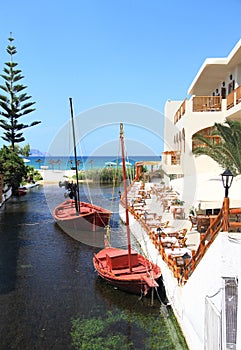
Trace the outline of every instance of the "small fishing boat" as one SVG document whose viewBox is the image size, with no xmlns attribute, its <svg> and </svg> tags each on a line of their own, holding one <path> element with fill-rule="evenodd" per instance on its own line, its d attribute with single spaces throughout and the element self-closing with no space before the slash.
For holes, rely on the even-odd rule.
<svg viewBox="0 0 241 350">
<path fill-rule="evenodd" d="M 126 168 L 124 154 L 125 154 L 124 145 L 124 139 L 123 126 L 121 123 L 120 128 L 120 139 L 122 154 L 122 165 L 124 189 L 125 208 L 126 216 L 126 229 L 128 245 L 128 249 L 122 249 L 108 246 L 108 245 L 93 257 L 93 264 L 100 277 L 104 279 L 107 283 L 124 291 L 135 294 L 146 295 L 150 289 L 157 288 L 158 286 L 158 280 L 161 276 L 161 270 L 158 266 L 137 252 L 131 249 L 131 245 L 127 199 Z"/>
<path fill-rule="evenodd" d="M 55 208 L 53 212 L 53 216 L 56 222 L 62 230 L 78 241 L 82 241 L 81 230 L 88 231 L 94 231 L 102 229 L 108 225 L 112 213 L 108 210 L 99 206 L 90 203 L 84 202 L 78 202 L 76 208 L 76 200 L 72 199 L 67 199 Z"/>
<path fill-rule="evenodd" d="M 73 238 L 79 241 L 83 242 L 83 236 L 82 231 L 94 231 L 102 229 L 108 225 L 112 212 L 100 206 L 90 203 L 80 201 L 79 187 L 78 172 L 78 162 L 77 157 L 75 135 L 72 101 L 70 97 L 70 103 L 72 126 L 74 146 L 75 169 L 76 179 L 76 183 L 65 181 L 62 185 L 60 182 L 60 187 L 65 186 L 69 197 L 70 197 L 55 207 L 53 211 L 53 216 L 55 221 L 63 231 L 69 235 Z"/>
<path fill-rule="evenodd" d="M 34 183 L 30 183 L 22 185 L 17 189 L 17 195 L 20 196 L 25 196 L 27 193 L 28 192 L 32 189 L 38 187 L 39 185 L 38 183 L 32 182 Z"/>
<path fill-rule="evenodd" d="M 24 186 L 20 187 L 17 189 L 17 195 L 20 196 L 25 196 L 27 193 L 27 188 Z"/>
</svg>

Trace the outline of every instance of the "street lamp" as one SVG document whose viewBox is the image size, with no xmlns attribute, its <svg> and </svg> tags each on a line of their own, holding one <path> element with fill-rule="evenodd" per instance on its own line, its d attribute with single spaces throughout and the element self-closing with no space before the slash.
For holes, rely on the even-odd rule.
<svg viewBox="0 0 241 350">
<path fill-rule="evenodd" d="M 233 175 L 231 172 L 229 168 L 228 168 L 221 174 L 222 178 L 223 185 L 225 189 L 225 195 L 223 203 L 223 208 L 224 222 L 223 227 L 224 231 L 228 231 L 229 227 L 229 202 L 228 191 L 231 186 L 233 179 Z"/>
<path fill-rule="evenodd" d="M 160 236 L 162 231 L 162 229 L 163 228 L 159 227 L 157 229 L 158 236 Z"/>
<path fill-rule="evenodd" d="M 223 185 L 225 189 L 225 198 L 229 197 L 228 196 L 228 191 L 232 184 L 233 179 L 233 175 L 229 168 L 228 168 L 221 174 L 222 178 Z"/>
</svg>

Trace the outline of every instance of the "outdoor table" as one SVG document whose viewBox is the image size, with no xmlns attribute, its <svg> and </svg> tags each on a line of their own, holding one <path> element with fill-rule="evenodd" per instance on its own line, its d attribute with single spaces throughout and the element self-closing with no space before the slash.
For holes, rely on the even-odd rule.
<svg viewBox="0 0 241 350">
<path fill-rule="evenodd" d="M 177 244 L 178 242 L 177 238 L 173 236 L 172 237 L 166 236 L 165 238 L 161 237 L 161 241 L 162 243 L 166 243 Z"/>
<path fill-rule="evenodd" d="M 207 230 L 211 223 L 216 219 L 217 215 L 205 215 L 197 214 L 196 219 L 197 217 L 197 228 L 198 232 L 203 233 Z"/>
<path fill-rule="evenodd" d="M 173 250 L 169 248 L 166 248 L 165 251 L 166 254 L 171 256 L 172 257 L 181 257 L 185 255 L 186 254 L 187 254 L 191 257 L 192 255 L 190 250 L 184 247 L 185 248 L 174 248 Z"/>
<path fill-rule="evenodd" d="M 173 215 L 174 220 L 176 218 L 176 214 L 181 214 L 183 217 L 184 213 L 184 207 L 179 205 L 171 205 L 170 207 L 170 211 Z"/>
</svg>

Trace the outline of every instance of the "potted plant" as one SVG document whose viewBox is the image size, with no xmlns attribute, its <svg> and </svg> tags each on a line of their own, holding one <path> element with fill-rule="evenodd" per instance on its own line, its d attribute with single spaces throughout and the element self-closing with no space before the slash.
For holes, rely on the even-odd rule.
<svg viewBox="0 0 241 350">
<path fill-rule="evenodd" d="M 184 201 L 181 200 L 177 198 L 177 200 L 176 198 L 173 204 L 173 205 L 177 205 L 182 206 L 184 205 Z"/>
</svg>

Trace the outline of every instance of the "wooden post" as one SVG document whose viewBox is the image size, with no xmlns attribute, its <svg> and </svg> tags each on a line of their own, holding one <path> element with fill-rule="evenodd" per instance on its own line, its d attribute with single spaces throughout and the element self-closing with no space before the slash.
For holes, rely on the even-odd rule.
<svg viewBox="0 0 241 350">
<path fill-rule="evenodd" d="M 223 203 L 223 212 L 224 222 L 223 229 L 224 231 L 228 231 L 229 227 L 229 197 L 225 197 Z"/>
</svg>

